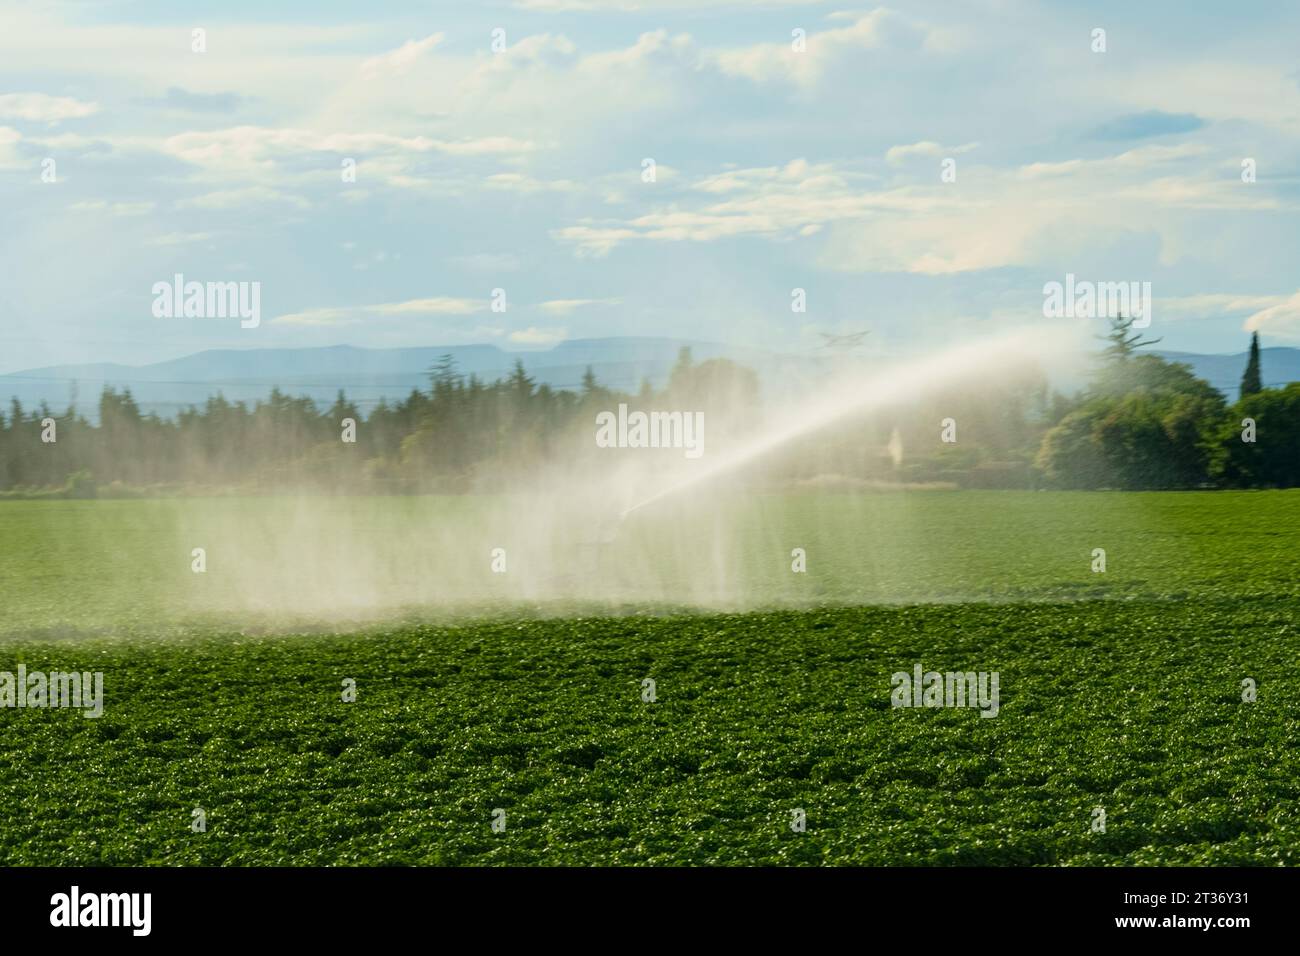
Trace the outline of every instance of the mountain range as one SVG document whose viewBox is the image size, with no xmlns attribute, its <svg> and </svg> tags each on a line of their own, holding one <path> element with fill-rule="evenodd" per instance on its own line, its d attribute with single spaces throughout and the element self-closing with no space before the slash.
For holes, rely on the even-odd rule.
<svg viewBox="0 0 1300 956">
<path fill-rule="evenodd" d="M 50 366 L 0 375 L 0 401 L 16 396 L 27 409 L 44 402 L 60 413 L 72 402 L 92 421 L 103 386 L 128 387 L 143 410 L 168 418 L 189 405 L 201 405 L 218 391 L 231 401 L 253 402 L 266 396 L 274 385 L 291 395 L 306 395 L 324 407 L 343 389 L 364 413 L 382 400 L 399 401 L 416 388 L 427 389 L 430 369 L 449 354 L 461 373 L 489 381 L 506 376 L 519 359 L 537 383 L 563 389 L 578 389 L 585 369 L 590 366 L 601 384 L 634 393 L 645 379 L 658 388 L 665 383 L 682 346 L 689 347 L 696 362 L 724 356 L 755 369 L 768 394 L 815 381 L 835 357 L 828 351 L 782 354 L 745 346 L 655 337 L 615 337 L 569 340 L 543 351 L 511 352 L 489 345 L 370 349 L 348 346 L 289 349 L 208 350 L 171 360 L 139 366 L 110 363 Z M 1196 373 L 1235 401 L 1247 355 L 1161 352 L 1162 357 L 1190 365 Z M 1300 380 L 1300 348 L 1262 348 L 1261 360 L 1265 385 L 1278 385 Z"/>
</svg>

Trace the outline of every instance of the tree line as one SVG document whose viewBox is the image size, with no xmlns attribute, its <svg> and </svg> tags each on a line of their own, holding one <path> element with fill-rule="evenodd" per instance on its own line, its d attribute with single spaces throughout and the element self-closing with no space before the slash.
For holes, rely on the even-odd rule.
<svg viewBox="0 0 1300 956">
<path fill-rule="evenodd" d="M 449 355 L 430 370 L 428 390 L 415 389 L 401 402 L 380 401 L 367 417 L 341 390 L 333 404 L 322 410 L 311 400 L 272 389 L 268 397 L 250 404 L 212 395 L 202 407 L 188 407 L 171 420 L 141 410 L 129 390 L 106 386 L 98 401 L 98 424 L 93 424 L 74 407 L 58 415 L 46 405 L 26 411 L 15 398 L 6 414 L 0 412 L 0 494 L 12 497 L 79 497 L 144 495 L 184 489 L 204 491 L 304 490 L 449 493 L 510 487 L 549 463 L 572 463 L 574 449 L 591 445 L 590 426 L 598 412 L 626 403 L 715 409 L 714 419 L 725 427 L 735 408 L 758 408 L 758 381 L 753 372 L 723 358 L 696 363 L 686 348 L 673 368 L 666 387 L 656 392 L 647 381 L 635 395 L 603 387 L 589 367 L 577 392 L 537 384 L 518 360 L 509 376 L 492 382 L 461 374 Z"/>
<path fill-rule="evenodd" d="M 383 493 L 499 491 L 525 484 L 543 468 L 581 468 L 595 461 L 592 434 L 596 414 L 624 402 L 633 407 L 706 411 L 711 449 L 762 427 L 756 373 L 724 358 L 696 363 L 684 348 L 663 390 L 644 382 L 636 395 L 604 387 L 589 368 L 576 392 L 537 384 L 518 360 L 509 376 L 491 383 L 461 373 L 448 355 L 429 371 L 429 385 L 392 404 L 382 400 L 367 417 L 343 393 L 326 409 L 276 389 L 257 403 L 231 402 L 218 394 L 168 420 L 141 410 L 128 389 L 104 388 L 93 425 L 74 407 L 57 416 L 46 406 L 25 410 L 15 398 L 0 419 L 0 497 L 80 497 L 305 489 Z M 1148 489 L 1300 486 L 1300 383 L 1263 388 L 1257 335 L 1253 336 L 1239 400 L 1231 403 L 1187 367 L 1142 350 L 1149 345 L 1122 316 L 1113 321 L 1085 388 L 1071 397 L 1050 391 L 1041 373 L 1031 371 L 962 389 L 942 389 L 861 420 L 808 435 L 765 464 L 757 481 L 780 485 L 831 474 L 914 483 L 942 482 L 965 486 Z M 939 441 L 938 423 L 953 413 L 957 441 Z"/>
</svg>

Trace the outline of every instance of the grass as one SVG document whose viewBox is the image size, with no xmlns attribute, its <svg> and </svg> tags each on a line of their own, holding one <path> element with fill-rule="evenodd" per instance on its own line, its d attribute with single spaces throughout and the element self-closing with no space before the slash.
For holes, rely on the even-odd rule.
<svg viewBox="0 0 1300 956">
<path fill-rule="evenodd" d="M 811 556 L 806 577 L 750 551 L 732 586 L 773 585 L 769 603 L 802 606 L 734 613 L 668 611 L 607 617 L 519 603 L 490 617 L 421 621 L 417 615 L 338 633 L 258 633 L 237 615 L 220 624 L 169 598 L 174 582 L 152 543 L 221 516 L 216 502 L 188 515 L 162 502 L 0 503 L 0 579 L 6 604 L 0 670 L 103 670 L 106 714 L 96 721 L 67 710 L 0 710 L 0 864 L 153 864 L 1257 864 L 1300 864 L 1300 703 L 1294 689 L 1294 649 L 1300 633 L 1294 554 L 1298 497 L 1290 493 L 1050 496 L 962 493 L 860 499 L 814 496 L 736 504 L 727 546 L 743 551 L 803 532 Z M 890 674 L 920 664 L 926 669 L 999 671 L 1000 712 L 890 708 Z M 901 601 L 913 586 L 944 600 L 980 589 L 983 602 L 852 606 L 854 578 Z M 443 502 L 397 500 L 388 519 L 396 528 Z M 669 567 L 712 527 L 677 523 L 684 540 Z M 1108 573 L 1092 575 L 1087 545 L 1108 546 Z M 674 529 L 667 522 L 644 527 L 637 549 Z M 322 505 L 360 509 L 383 521 L 382 502 Z M 1106 833 L 1090 832 L 1094 807 L 1106 809 Z M 273 521 L 275 503 L 237 504 Z M 207 832 L 190 831 L 192 809 L 205 809 Z M 1242 703 L 1242 679 L 1258 684 L 1258 701 Z M 789 829 L 794 808 L 807 812 L 807 832 Z M 356 703 L 341 701 L 343 679 L 357 681 Z M 656 680 L 656 702 L 641 700 L 642 679 Z M 506 810 L 506 832 L 491 831 L 493 809 Z M 102 554 L 119 554 L 124 564 L 101 571 Z M 74 537 L 46 540 L 53 527 Z"/>
<path fill-rule="evenodd" d="M 984 492 L 765 495 L 693 500 L 634 514 L 611 544 L 595 546 L 583 540 L 585 512 L 546 522 L 545 505 L 476 498 L 295 498 L 0 502 L 0 637 L 101 633 L 145 637 L 182 632 L 276 627 L 329 630 L 340 621 L 420 619 L 459 610 L 480 618 L 485 608 L 525 615 L 621 612 L 626 607 L 668 610 L 685 606 L 730 610 L 777 607 L 949 602 L 1031 602 L 1110 598 L 1130 600 L 1300 598 L 1295 555 L 1300 523 L 1300 490 L 1271 492 L 1112 493 Z M 508 574 L 492 574 L 488 555 L 498 545 L 509 554 Z M 808 573 L 791 574 L 792 549 L 806 550 Z M 193 548 L 206 549 L 207 573 L 191 573 Z M 1106 549 L 1106 573 L 1092 572 L 1092 552 Z"/>
</svg>

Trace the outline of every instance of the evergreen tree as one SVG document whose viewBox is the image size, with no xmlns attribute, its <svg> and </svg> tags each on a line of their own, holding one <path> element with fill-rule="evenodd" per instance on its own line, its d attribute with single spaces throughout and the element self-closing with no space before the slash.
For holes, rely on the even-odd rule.
<svg viewBox="0 0 1300 956">
<path fill-rule="evenodd" d="M 1261 378 L 1260 351 L 1258 336 L 1258 332 L 1252 332 L 1248 363 L 1242 378 L 1240 393 L 1241 398 L 1261 392 L 1263 387 Z"/>
<path fill-rule="evenodd" d="M 1160 339 L 1143 340 L 1140 332 L 1132 332 L 1134 318 L 1121 315 L 1110 320 L 1110 330 L 1106 335 L 1097 337 L 1109 343 L 1102 353 L 1104 359 L 1110 361 L 1123 361 L 1134 355 L 1138 348 L 1158 343 Z"/>
<path fill-rule="evenodd" d="M 516 397 L 522 404 L 533 394 L 534 380 L 527 374 L 522 360 L 516 358 L 509 377 L 506 381 L 506 386 L 510 393 Z"/>
<path fill-rule="evenodd" d="M 439 360 L 428 372 L 435 394 L 440 393 L 439 385 L 448 391 L 461 383 L 461 377 L 457 369 L 457 363 L 455 357 L 449 353 L 445 353 L 440 356 Z"/>
</svg>

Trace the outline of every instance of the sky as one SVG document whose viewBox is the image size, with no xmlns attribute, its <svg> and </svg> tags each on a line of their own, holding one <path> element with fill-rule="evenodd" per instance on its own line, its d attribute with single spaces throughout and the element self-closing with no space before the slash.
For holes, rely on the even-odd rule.
<svg viewBox="0 0 1300 956">
<path fill-rule="evenodd" d="M 1300 4 L 1068 3 L 990 0 L 869 6 L 771 0 L 482 0 L 460 3 L 0 2 L 0 372 L 95 360 L 140 365 L 211 348 L 492 344 L 511 350 L 546 348 L 566 338 L 664 335 L 810 353 L 830 334 L 863 331 L 882 354 L 923 353 L 959 340 L 1077 320 L 1044 316 L 1044 283 L 1077 279 L 1152 283 L 1152 335 L 1176 351 L 1240 352 L 1257 329 L 1265 345 L 1300 345 L 1300 59 Z M 154 286 L 180 273 L 187 281 L 260 283 L 260 320 L 156 316 Z"/>
</svg>

